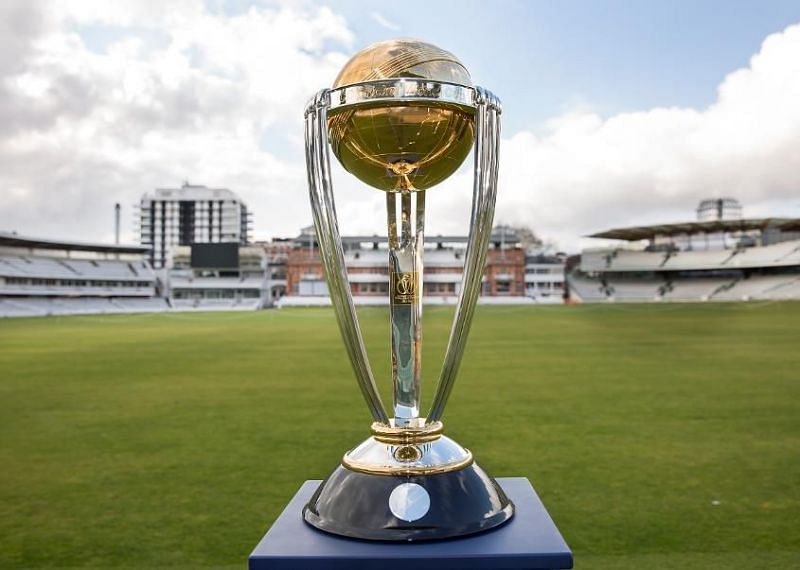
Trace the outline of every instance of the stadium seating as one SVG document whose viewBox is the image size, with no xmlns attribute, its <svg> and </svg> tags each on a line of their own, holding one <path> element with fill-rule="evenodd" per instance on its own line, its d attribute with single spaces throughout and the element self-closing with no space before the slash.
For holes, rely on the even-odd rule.
<svg viewBox="0 0 800 570">
<path fill-rule="evenodd" d="M 771 299 L 779 300 L 782 299 L 800 299 L 800 277 L 785 280 L 779 283 L 773 284 L 763 290 L 761 294 Z"/>
<path fill-rule="evenodd" d="M 153 280 L 156 274 L 147 262 L 131 262 L 113 259 L 105 260 L 71 259 L 9 255 L 0 255 L 0 275 L 11 277 L 35 277 L 49 279 L 74 279 L 79 278 L 118 281 L 134 280 L 139 281 Z"/>
<path fill-rule="evenodd" d="M 651 279 L 632 280 L 606 279 L 605 284 L 599 279 L 573 274 L 567 277 L 572 296 L 584 302 L 611 301 L 621 302 L 632 301 L 728 301 L 800 299 L 800 275 L 789 274 L 781 275 L 754 275 L 747 278 L 716 277 L 702 278 L 678 278 L 667 281 Z"/>
<path fill-rule="evenodd" d="M 706 269 L 712 269 L 721 267 L 735 254 L 735 250 L 714 250 L 682 251 L 674 253 L 670 256 L 661 267 L 667 270 L 683 270 Z"/>
<path fill-rule="evenodd" d="M 785 266 L 800 265 L 800 241 L 794 240 L 771 245 L 735 249 L 653 252 L 641 250 L 615 249 L 595 249 L 583 251 L 580 269 L 584 272 L 681 270 L 706 270 L 736 268 L 755 268 L 765 266 Z"/>
<path fill-rule="evenodd" d="M 260 288 L 264 282 L 262 278 L 254 277 L 241 278 L 239 277 L 202 277 L 174 276 L 170 277 L 170 284 L 172 288 L 194 288 L 201 289 L 205 288 L 218 289 L 230 288 L 234 289 L 241 288 Z"/>
<path fill-rule="evenodd" d="M 732 282 L 730 287 L 725 289 L 720 289 L 714 292 L 712 296 L 713 300 L 745 300 L 763 298 L 768 295 L 768 290 L 787 281 L 786 276 L 753 276 L 748 279 L 738 279 Z"/>
<path fill-rule="evenodd" d="M 592 302 L 608 300 L 609 296 L 608 292 L 599 280 L 581 276 L 574 274 L 567 275 L 567 282 L 570 289 L 574 296 L 583 301 Z"/>
<path fill-rule="evenodd" d="M 113 298 L 110 300 L 112 305 L 119 308 L 121 312 L 131 313 L 138 312 L 162 312 L 167 311 L 171 308 L 166 299 L 162 298 Z"/>
<path fill-rule="evenodd" d="M 735 267 L 776 266 L 793 265 L 800 264 L 800 242 L 796 241 L 789 241 L 767 246 L 744 249 L 740 254 L 731 259 L 728 265 Z"/>
<path fill-rule="evenodd" d="M 140 299 L 126 298 L 80 298 L 8 298 L 0 299 L 0 317 L 35 316 L 44 316 L 123 313 L 146 312 L 162 312 L 170 309 L 165 299 L 155 298 L 144 298 Z"/>
<path fill-rule="evenodd" d="M 673 281 L 669 290 L 664 291 L 662 296 L 663 300 L 684 301 L 704 301 L 709 300 L 715 291 L 733 281 L 728 278 L 696 278 L 694 279 L 678 279 Z"/>
<path fill-rule="evenodd" d="M 606 271 L 613 261 L 613 257 L 618 254 L 618 250 L 600 249 L 588 249 L 583 251 L 581 258 L 581 270 L 584 272 L 591 272 Z"/>
<path fill-rule="evenodd" d="M 689 250 L 666 249 L 662 251 L 637 250 L 622 248 L 587 249 L 582 254 L 579 269 L 574 270 L 568 278 L 571 294 L 577 299 L 589 302 L 596 301 L 721 301 L 771 299 L 800 299 L 800 240 L 793 239 L 764 246 L 750 246 L 725 249 Z M 787 273 L 792 267 L 796 271 Z"/>
<path fill-rule="evenodd" d="M 623 280 L 610 280 L 608 285 L 610 296 L 621 301 L 651 301 L 656 300 L 659 296 L 659 288 L 663 283 L 663 281 L 651 280 L 631 281 Z"/>
<path fill-rule="evenodd" d="M 219 311 L 242 310 L 255 310 L 262 307 L 262 301 L 259 299 L 174 299 L 171 301 L 172 307 L 175 311 Z"/>
<path fill-rule="evenodd" d="M 663 266 L 669 256 L 666 252 L 652 252 L 641 250 L 633 250 L 618 248 L 616 249 L 588 250 L 582 254 L 581 265 L 582 271 L 587 272 L 620 271 L 637 271 L 658 270 Z"/>
<path fill-rule="evenodd" d="M 59 279 L 74 279 L 79 276 L 88 279 L 111 280 L 124 280 L 128 279 L 137 280 L 154 278 L 154 273 L 151 267 L 146 262 L 128 262 L 120 260 L 101 260 L 65 259 L 42 257 L 3 255 L 0 259 L 0 275 L 15 277 L 33 277 Z"/>
<path fill-rule="evenodd" d="M 39 308 L 31 306 L 24 302 L 20 302 L 16 300 L 8 299 L 0 299 L 0 317 L 14 317 L 37 316 L 42 316 L 44 313 Z"/>
<path fill-rule="evenodd" d="M 32 316 L 159 311 L 168 310 L 169 306 L 164 299 L 155 298 L 157 280 L 154 270 L 145 260 L 92 259 L 3 254 L 0 258 L 0 317 L 21 316 Z"/>
<path fill-rule="evenodd" d="M 145 262 L 130 262 L 119 260 L 83 260 L 11 255 L 0 255 L 0 277 L 40 281 L 30 285 L 15 283 L 7 283 L 4 289 L 10 289 L 9 294 L 28 295 L 92 295 L 102 295 L 115 293 L 119 295 L 153 295 L 156 276 L 149 264 Z M 50 283 L 41 283 L 47 279 Z"/>
<path fill-rule="evenodd" d="M 663 252 L 631 251 L 629 250 L 618 250 L 616 257 L 611 260 L 610 266 L 613 271 L 622 271 L 635 270 L 639 271 L 646 270 L 657 270 L 661 268 L 667 260 L 667 254 Z"/>
</svg>

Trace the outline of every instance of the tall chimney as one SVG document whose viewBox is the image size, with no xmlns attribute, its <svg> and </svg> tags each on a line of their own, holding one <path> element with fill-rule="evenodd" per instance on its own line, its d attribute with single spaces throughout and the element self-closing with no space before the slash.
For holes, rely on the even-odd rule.
<svg viewBox="0 0 800 570">
<path fill-rule="evenodd" d="M 120 203 L 115 203 L 115 243 L 118 244 L 120 243 L 120 216 L 121 208 Z"/>
</svg>

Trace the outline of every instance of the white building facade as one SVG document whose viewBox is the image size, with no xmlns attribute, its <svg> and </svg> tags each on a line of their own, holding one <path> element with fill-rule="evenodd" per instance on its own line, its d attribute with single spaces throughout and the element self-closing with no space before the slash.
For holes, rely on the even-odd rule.
<svg viewBox="0 0 800 570">
<path fill-rule="evenodd" d="M 214 310 L 261 309 L 271 304 L 271 281 L 267 256 L 263 247 L 234 244 L 203 244 L 188 246 L 176 246 L 170 254 L 170 265 L 167 271 L 167 287 L 172 307 L 179 310 L 195 309 Z"/>
<path fill-rule="evenodd" d="M 541 251 L 529 251 L 526 256 L 525 273 L 525 291 L 527 296 L 535 299 L 539 302 L 552 303 L 563 303 L 565 288 L 565 256 L 549 254 Z"/>
<path fill-rule="evenodd" d="M 167 188 L 156 189 L 153 194 L 145 194 L 140 201 L 139 214 L 140 243 L 151 248 L 150 261 L 154 268 L 165 268 L 168 264 L 168 253 L 176 246 L 187 246 L 196 243 L 229 243 L 248 244 L 251 220 L 246 204 L 233 192 L 227 189 L 211 188 L 185 183 L 182 187 L 173 189 Z"/>
</svg>

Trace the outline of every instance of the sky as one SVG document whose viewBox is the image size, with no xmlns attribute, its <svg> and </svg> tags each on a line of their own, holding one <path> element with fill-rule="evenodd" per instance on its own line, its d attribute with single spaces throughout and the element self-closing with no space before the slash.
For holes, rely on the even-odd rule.
<svg viewBox="0 0 800 570">
<path fill-rule="evenodd" d="M 350 56 L 373 42 L 398 37 L 420 38 L 453 52 L 469 69 L 474 80 L 503 99 L 503 131 L 496 222 L 528 226 L 555 248 L 573 253 L 593 242 L 582 236 L 613 227 L 692 220 L 699 199 L 729 195 L 742 201 L 745 216 L 800 216 L 800 2 L 696 1 L 422 2 L 158 0 L 111 2 L 103 0 L 3 0 L 0 13 L 0 230 L 35 236 L 90 241 L 113 241 L 113 204 L 123 205 L 123 241 L 136 243 L 135 206 L 143 194 L 159 187 L 178 187 L 183 181 L 234 190 L 253 210 L 255 239 L 295 235 L 311 221 L 305 173 L 302 118 L 305 102 L 319 89 L 330 85 Z M 334 181 L 342 233 L 385 233 L 383 193 L 365 187 L 337 166 Z M 472 176 L 469 160 L 451 179 L 428 191 L 426 221 L 428 234 L 467 232 Z"/>
</svg>

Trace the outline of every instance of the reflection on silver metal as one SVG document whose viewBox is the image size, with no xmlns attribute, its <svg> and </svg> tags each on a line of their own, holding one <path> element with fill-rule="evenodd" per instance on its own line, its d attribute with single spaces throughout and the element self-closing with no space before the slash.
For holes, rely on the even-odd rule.
<svg viewBox="0 0 800 570">
<path fill-rule="evenodd" d="M 344 466 L 353 471 L 378 475 L 408 476 L 437 474 L 455 471 L 465 468 L 474 463 L 471 452 L 446 436 L 440 435 L 435 440 L 410 446 L 388 443 L 379 440 L 376 436 L 372 436 L 344 455 L 342 462 Z M 404 455 L 405 448 L 413 447 L 417 453 Z"/>
<path fill-rule="evenodd" d="M 321 259 L 324 266 L 331 298 L 351 363 L 374 420 L 382 425 L 413 430 L 438 424 L 452 389 L 464 351 L 481 284 L 493 221 L 497 182 L 501 108 L 499 100 L 487 90 L 427 80 L 411 79 L 394 79 L 366 82 L 337 89 L 320 91 L 306 109 L 306 154 L 310 194 Z M 427 420 L 420 417 L 422 288 L 425 191 L 408 186 L 387 194 L 387 221 L 389 238 L 390 292 L 394 418 L 390 421 L 378 393 L 359 327 L 346 272 L 331 183 L 328 135 L 328 111 L 349 106 L 405 104 L 411 101 L 427 101 L 432 105 L 454 105 L 474 113 L 475 130 L 473 195 L 469 237 L 460 294 L 440 376 Z M 343 464 L 353 470 L 379 474 L 435 473 L 464 468 L 473 462 L 471 454 L 450 439 L 437 434 L 431 442 L 396 444 L 380 440 L 381 434 L 371 437 L 344 457 Z M 419 453 L 411 449 L 397 450 L 413 445 Z"/>
<path fill-rule="evenodd" d="M 395 424 L 402 427 L 416 427 L 419 416 L 421 377 L 422 297 L 421 293 L 423 274 L 422 254 L 423 246 L 425 191 L 412 192 L 407 190 L 399 193 L 387 193 L 388 237 L 389 250 L 391 345 Z"/>
<path fill-rule="evenodd" d="M 421 518 L 429 511 L 431 502 L 430 496 L 423 486 L 414 483 L 402 483 L 395 488 L 390 495 L 389 500 L 389 508 L 393 515 L 400 519 L 408 522 L 412 522 Z"/>
<path fill-rule="evenodd" d="M 378 392 L 365 348 L 354 305 L 345 266 L 341 238 L 339 233 L 330 173 L 327 116 L 329 101 L 329 90 L 322 89 L 305 111 L 305 135 L 307 170 L 312 211 L 319 245 L 319 251 L 325 270 L 330 295 L 344 342 L 360 388 L 374 419 L 383 423 L 388 423 L 388 417 Z"/>
<path fill-rule="evenodd" d="M 480 291 L 488 244 L 492 228 L 496 198 L 500 134 L 500 120 L 501 106 L 499 100 L 487 90 L 476 87 L 476 138 L 474 158 L 474 182 L 469 237 L 459 299 L 436 392 L 427 419 L 428 423 L 440 420 L 454 383 L 464 352 L 471 322 Z"/>
<path fill-rule="evenodd" d="M 438 81 L 432 81 L 424 79 L 404 78 L 367 81 L 355 85 L 345 86 L 331 91 L 330 110 L 338 110 L 350 107 L 379 105 L 387 103 L 418 103 L 422 104 L 429 103 L 440 105 L 450 105 L 468 110 L 475 109 L 475 96 L 473 88 L 465 86 Z"/>
</svg>

